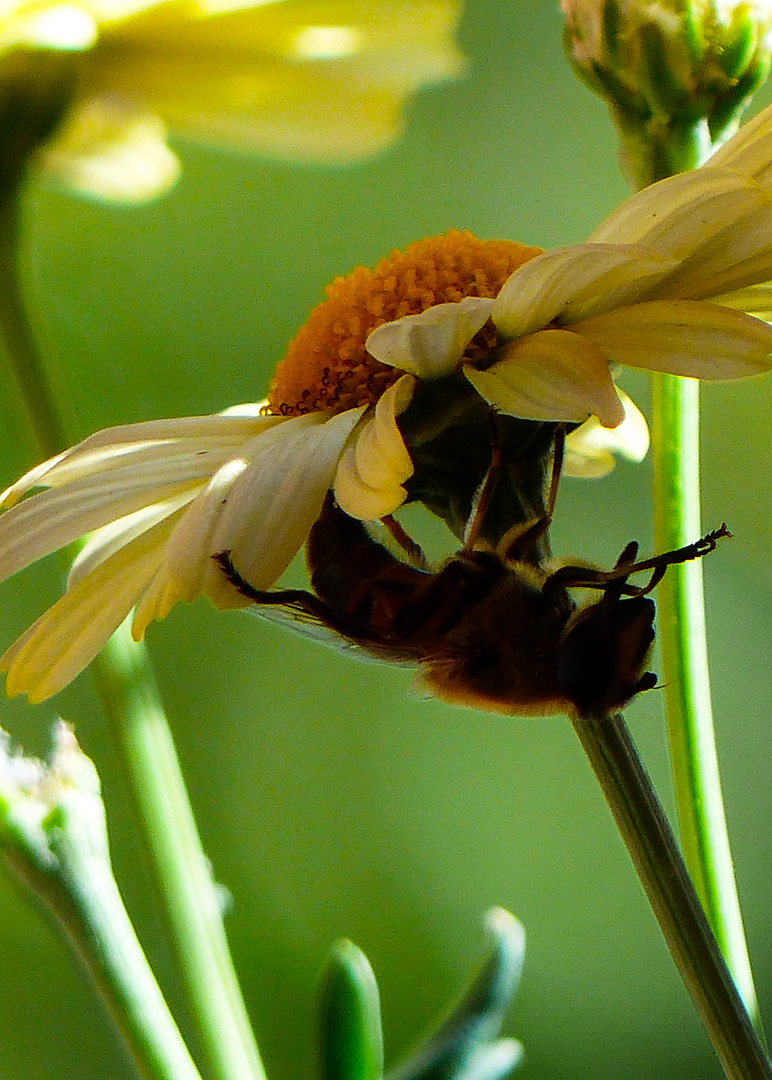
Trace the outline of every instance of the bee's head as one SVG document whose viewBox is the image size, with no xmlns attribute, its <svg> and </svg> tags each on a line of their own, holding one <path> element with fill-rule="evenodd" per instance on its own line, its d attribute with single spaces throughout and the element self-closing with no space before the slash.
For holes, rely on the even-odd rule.
<svg viewBox="0 0 772 1080">
<path fill-rule="evenodd" d="M 654 601 L 644 596 L 621 599 L 606 594 L 602 600 L 578 612 L 568 625 L 558 656 L 558 680 L 567 697 L 574 703 L 580 714 L 611 712 L 621 708 L 637 693 L 655 687 L 657 679 L 654 673 L 643 671 L 655 636 L 653 625 L 655 610 Z"/>
</svg>

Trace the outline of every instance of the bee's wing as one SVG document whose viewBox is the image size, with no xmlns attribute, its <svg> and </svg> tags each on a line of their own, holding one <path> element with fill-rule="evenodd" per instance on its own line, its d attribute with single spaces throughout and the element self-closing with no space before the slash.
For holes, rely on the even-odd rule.
<svg viewBox="0 0 772 1080">
<path fill-rule="evenodd" d="M 338 631 L 310 613 L 297 610 L 287 606 L 268 606 L 256 604 L 240 610 L 261 619 L 286 628 L 306 638 L 327 646 L 343 651 L 355 659 L 370 663 L 385 663 L 415 667 L 417 662 L 415 657 L 407 654 L 405 650 L 377 642 L 357 641 Z"/>
</svg>

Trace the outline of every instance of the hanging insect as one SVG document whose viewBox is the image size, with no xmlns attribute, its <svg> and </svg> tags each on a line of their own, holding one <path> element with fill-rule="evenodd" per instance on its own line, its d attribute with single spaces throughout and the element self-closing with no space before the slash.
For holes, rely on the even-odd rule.
<svg viewBox="0 0 772 1080">
<path fill-rule="evenodd" d="M 637 562 L 638 543 L 628 543 L 611 571 L 572 565 L 552 567 L 542 559 L 543 541 L 552 520 L 562 463 L 564 432 L 558 427 L 545 514 L 509 530 L 495 548 L 481 538 L 481 528 L 500 472 L 500 445 L 494 437 L 493 461 L 478 492 L 461 549 L 433 572 L 419 547 L 391 517 L 383 521 L 405 557 L 398 557 L 370 534 L 364 524 L 341 511 L 330 493 L 307 542 L 306 555 L 313 592 L 296 589 L 258 590 L 242 577 L 226 551 L 214 556 L 232 583 L 265 613 L 272 608 L 311 636 L 332 639 L 385 662 L 418 667 L 421 686 L 442 700 L 496 712 L 531 715 L 565 712 L 573 715 L 609 713 L 622 707 L 640 692 L 655 687 L 657 677 L 644 669 L 654 637 L 654 602 L 648 597 L 669 566 L 698 558 L 713 551 L 719 538 L 731 536 L 725 524 L 692 545 Z M 579 588 L 601 591 L 601 600 L 580 606 L 570 591 Z M 642 587 L 629 584 L 631 576 L 647 571 L 651 577 Z"/>
</svg>

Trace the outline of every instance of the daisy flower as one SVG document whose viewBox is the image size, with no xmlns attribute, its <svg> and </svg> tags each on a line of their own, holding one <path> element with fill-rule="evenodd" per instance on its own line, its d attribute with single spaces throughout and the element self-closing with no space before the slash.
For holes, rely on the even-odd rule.
<svg viewBox="0 0 772 1080">
<path fill-rule="evenodd" d="M 573 455 L 576 471 L 597 475 L 615 447 L 639 457 L 645 450 L 645 424 L 616 388 L 611 371 L 618 363 L 702 379 L 734 379 L 770 370 L 772 329 L 762 318 L 772 307 L 772 108 L 744 127 L 704 168 L 657 183 L 624 202 L 586 243 L 552 251 L 455 232 L 416 243 L 377 264 L 334 281 L 279 363 L 264 406 L 241 407 L 219 415 L 155 421 L 108 429 L 30 471 L 0 497 L 0 579 L 88 533 L 92 535 L 72 566 L 65 594 L 3 656 L 8 690 L 39 702 L 71 681 L 133 608 L 133 635 L 140 639 L 152 618 L 163 618 L 177 601 L 205 594 L 221 609 L 250 603 L 225 578 L 211 557 L 227 549 L 241 574 L 260 590 L 275 582 L 304 542 L 330 488 L 345 511 L 366 521 L 390 515 L 405 500 L 415 464 L 398 419 L 433 387 L 463 386 L 472 397 L 507 415 L 529 421 L 582 423 Z M 438 406 L 426 421 L 441 427 L 452 422 Z"/>
<path fill-rule="evenodd" d="M 268 0 L 161 0 L 11 0 L 0 15 L 0 76 L 18 93 L 29 83 L 28 96 L 44 114 L 39 123 L 50 126 L 50 99 L 58 103 L 64 94 L 68 103 L 55 131 L 39 152 L 37 163 L 43 172 L 82 194 L 128 203 L 154 198 L 175 183 L 180 164 L 166 141 L 167 130 L 190 139 L 302 161 L 349 163 L 388 146 L 402 128 L 401 106 L 418 87 L 459 75 L 464 63 L 452 37 L 460 11 L 458 0 L 375 0 L 364 5 L 354 0 Z"/>
</svg>

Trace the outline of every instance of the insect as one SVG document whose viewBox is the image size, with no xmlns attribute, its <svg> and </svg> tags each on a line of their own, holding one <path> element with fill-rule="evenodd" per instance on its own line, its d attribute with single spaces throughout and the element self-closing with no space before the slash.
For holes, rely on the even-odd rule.
<svg viewBox="0 0 772 1080">
<path fill-rule="evenodd" d="M 648 596 L 669 567 L 712 552 L 720 538 L 731 535 L 725 525 L 690 546 L 637 562 L 638 543 L 628 543 L 611 571 L 567 564 L 554 569 L 540 560 L 537 549 L 552 520 L 562 460 L 563 432 L 557 431 L 554 460 L 546 514 L 509 531 L 495 548 L 480 540 L 480 528 L 496 482 L 500 453 L 494 440 L 493 461 L 480 488 L 461 549 L 434 572 L 429 568 L 420 549 L 392 518 L 383 521 L 402 552 L 400 558 L 371 535 L 363 523 L 340 511 L 330 493 L 307 542 L 306 555 L 313 592 L 296 589 L 256 590 L 240 574 L 226 551 L 214 556 L 232 583 L 258 606 L 279 608 L 313 636 L 323 633 L 385 662 L 417 666 L 421 685 L 434 696 L 450 702 L 503 713 L 530 715 L 565 712 L 571 715 L 605 714 L 619 709 L 640 692 L 655 687 L 657 677 L 644 669 L 654 637 L 654 603 Z M 578 588 L 600 591 L 600 600 L 580 606 L 570 591 Z M 643 587 L 629 584 L 630 576 L 645 572 L 651 574 Z"/>
</svg>

